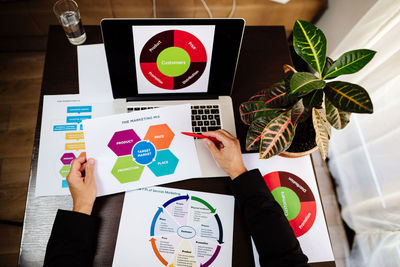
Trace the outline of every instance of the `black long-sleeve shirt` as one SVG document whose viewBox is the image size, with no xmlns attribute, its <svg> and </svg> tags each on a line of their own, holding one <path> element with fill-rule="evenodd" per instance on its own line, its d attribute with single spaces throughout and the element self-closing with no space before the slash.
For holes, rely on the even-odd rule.
<svg viewBox="0 0 400 267">
<path fill-rule="evenodd" d="M 283 266 L 298 267 L 308 266 L 307 263 L 308 259 L 303 253 L 297 240 L 280 206 L 274 199 L 263 179 L 258 169 L 247 172 L 239 176 L 232 183 L 232 187 L 233 193 L 252 236 L 258 252 L 261 266 L 273 266 L 279 267 Z M 98 227 L 98 218 L 75 212 L 59 210 L 56 217 L 48 244 L 45 259 L 44 266 L 92 266 L 95 253 Z"/>
</svg>

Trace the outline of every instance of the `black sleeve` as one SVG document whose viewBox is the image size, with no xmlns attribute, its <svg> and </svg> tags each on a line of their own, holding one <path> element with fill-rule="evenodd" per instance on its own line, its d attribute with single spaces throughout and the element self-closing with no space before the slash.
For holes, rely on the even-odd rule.
<svg viewBox="0 0 400 267">
<path fill-rule="evenodd" d="M 262 177 L 258 169 L 255 169 L 242 174 L 232 181 L 232 188 L 235 198 L 238 203 L 259 254 L 261 266 L 307 266 L 308 258 L 304 255 L 291 227 L 285 216 L 281 207 L 274 199 Z"/>
<path fill-rule="evenodd" d="M 44 266 L 92 266 L 96 248 L 98 229 L 98 220 L 96 217 L 76 212 L 62 210 L 58 210 L 53 227 L 50 238 L 48 242 L 44 263 Z"/>
</svg>

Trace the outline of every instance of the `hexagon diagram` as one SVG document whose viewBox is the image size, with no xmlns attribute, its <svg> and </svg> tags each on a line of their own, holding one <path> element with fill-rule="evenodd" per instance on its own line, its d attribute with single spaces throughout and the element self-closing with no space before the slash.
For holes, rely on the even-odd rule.
<svg viewBox="0 0 400 267">
<path fill-rule="evenodd" d="M 140 165 L 134 161 L 130 155 L 128 156 L 118 157 L 118 158 L 111 172 L 117 179 L 120 183 L 126 183 L 139 180 L 143 171 L 144 167 L 143 165 Z"/>
<path fill-rule="evenodd" d="M 168 149 L 174 137 L 174 133 L 167 124 L 156 125 L 150 126 L 143 140 L 142 141 L 133 129 L 131 129 L 115 132 L 108 144 L 108 146 L 118 157 L 111 171 L 112 175 L 121 183 L 126 183 L 140 180 L 140 178 L 145 167 L 148 166 L 152 173 L 157 177 L 173 174 L 180 160 Z"/>
<path fill-rule="evenodd" d="M 72 164 L 71 163 L 76 157 L 74 153 L 64 153 L 60 159 L 63 164 L 66 165 Z"/>
<path fill-rule="evenodd" d="M 109 143 L 108 142 L 108 147 L 118 156 L 123 156 L 131 154 L 132 149 L 135 144 L 139 141 L 141 140 L 138 135 L 137 135 L 133 129 L 130 129 L 126 130 L 115 132 Z"/>
<path fill-rule="evenodd" d="M 65 178 L 67 177 L 70 171 L 71 167 L 71 165 L 64 165 L 60 170 L 59 172 L 62 177 Z"/>
<path fill-rule="evenodd" d="M 179 161 L 179 159 L 168 149 L 164 150 L 158 151 L 157 156 L 154 162 L 149 165 L 148 166 L 153 173 L 158 177 L 166 175 L 169 175 L 174 173 L 176 168 Z"/>
<path fill-rule="evenodd" d="M 174 137 L 174 134 L 167 124 L 161 124 L 159 125 L 150 126 L 144 138 L 146 140 L 148 140 L 155 145 L 156 149 L 159 150 L 170 148 L 169 147 Z"/>
</svg>

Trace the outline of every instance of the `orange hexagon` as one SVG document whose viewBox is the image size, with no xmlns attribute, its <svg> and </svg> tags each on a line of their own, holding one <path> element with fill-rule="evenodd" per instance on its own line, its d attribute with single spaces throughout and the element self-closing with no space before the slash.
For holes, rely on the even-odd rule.
<svg viewBox="0 0 400 267">
<path fill-rule="evenodd" d="M 174 136 L 174 134 L 171 130 L 167 124 L 159 124 L 161 125 L 156 125 L 150 126 L 143 140 L 147 140 L 154 144 L 157 150 L 167 149 L 170 145 Z"/>
</svg>

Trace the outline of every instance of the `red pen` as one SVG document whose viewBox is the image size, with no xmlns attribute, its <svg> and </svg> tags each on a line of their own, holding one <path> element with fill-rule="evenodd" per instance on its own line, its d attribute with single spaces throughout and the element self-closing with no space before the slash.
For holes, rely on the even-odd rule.
<svg viewBox="0 0 400 267">
<path fill-rule="evenodd" d="M 214 137 L 207 136 L 200 134 L 193 133 L 187 132 L 181 132 L 182 134 L 193 137 L 198 137 L 196 138 L 202 139 L 206 138 L 210 140 L 216 144 L 217 145 L 219 145 L 221 142 L 217 139 Z"/>
</svg>

